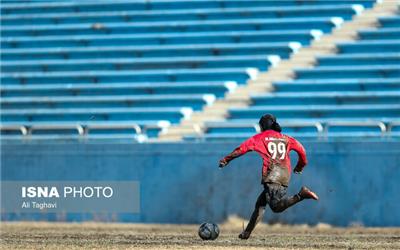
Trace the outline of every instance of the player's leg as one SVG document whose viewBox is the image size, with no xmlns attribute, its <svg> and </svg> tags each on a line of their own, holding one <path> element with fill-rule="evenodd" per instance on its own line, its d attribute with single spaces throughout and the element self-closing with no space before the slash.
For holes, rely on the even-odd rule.
<svg viewBox="0 0 400 250">
<path fill-rule="evenodd" d="M 267 204 L 265 192 L 264 190 L 258 197 L 256 204 L 255 203 L 255 208 L 252 214 L 249 222 L 246 228 L 239 236 L 239 238 L 243 239 L 247 239 L 249 238 L 251 233 L 254 229 L 255 227 L 258 223 L 263 217 L 265 210 L 266 204 Z"/>
<path fill-rule="evenodd" d="M 302 187 L 300 191 L 296 195 L 289 197 L 285 197 L 287 191 L 287 187 L 277 184 L 265 184 L 269 186 L 265 189 L 267 189 L 270 195 L 270 199 L 268 203 L 272 211 L 278 213 L 282 212 L 288 208 L 305 199 L 311 199 L 318 200 L 318 196 L 313 192 L 307 188 L 306 187 Z"/>
</svg>

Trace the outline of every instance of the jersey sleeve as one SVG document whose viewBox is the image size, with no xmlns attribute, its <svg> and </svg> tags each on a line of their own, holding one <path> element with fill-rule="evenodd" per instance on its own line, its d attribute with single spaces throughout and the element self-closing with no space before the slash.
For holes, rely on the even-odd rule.
<svg viewBox="0 0 400 250">
<path fill-rule="evenodd" d="M 307 164 L 308 163 L 306 155 L 306 152 L 302 144 L 295 139 L 291 137 L 290 138 L 289 140 L 290 144 L 290 149 L 295 151 L 298 155 L 298 161 L 296 167 L 299 171 L 302 171 Z"/>
<path fill-rule="evenodd" d="M 228 155 L 224 158 L 228 162 L 250 151 L 253 151 L 255 148 L 255 141 L 253 136 L 245 141 L 238 147 Z"/>
<path fill-rule="evenodd" d="M 254 151 L 256 146 L 255 140 L 254 136 L 252 137 L 251 137 L 242 143 L 239 148 L 240 148 L 241 152 L 244 154 L 250 151 Z"/>
</svg>

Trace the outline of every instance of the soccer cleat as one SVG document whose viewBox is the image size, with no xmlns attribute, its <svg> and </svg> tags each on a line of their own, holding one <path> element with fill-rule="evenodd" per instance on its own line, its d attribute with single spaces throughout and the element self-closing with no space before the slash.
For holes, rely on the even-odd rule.
<svg viewBox="0 0 400 250">
<path fill-rule="evenodd" d="M 244 232 L 240 233 L 238 237 L 243 240 L 247 240 L 250 236 L 251 233 L 246 231 L 242 231 Z"/>
<path fill-rule="evenodd" d="M 306 187 L 302 187 L 298 194 L 301 198 L 302 199 L 312 199 L 317 200 L 320 198 L 317 195 Z"/>
</svg>

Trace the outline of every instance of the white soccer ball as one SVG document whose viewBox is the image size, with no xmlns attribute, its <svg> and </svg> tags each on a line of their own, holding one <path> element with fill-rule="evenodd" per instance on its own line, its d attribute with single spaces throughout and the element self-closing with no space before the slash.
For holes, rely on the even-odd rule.
<svg viewBox="0 0 400 250">
<path fill-rule="evenodd" d="M 219 235 L 219 228 L 217 224 L 213 223 L 209 223 L 205 222 L 200 225 L 198 232 L 200 238 L 204 240 L 215 240 Z"/>
</svg>

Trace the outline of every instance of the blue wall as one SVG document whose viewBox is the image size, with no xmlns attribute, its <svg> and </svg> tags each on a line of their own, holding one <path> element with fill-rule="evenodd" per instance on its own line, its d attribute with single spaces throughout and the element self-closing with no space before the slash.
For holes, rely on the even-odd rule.
<svg viewBox="0 0 400 250">
<path fill-rule="evenodd" d="M 26 143 L 2 143 L 1 176 L 2 180 L 138 180 L 141 184 L 141 214 L 99 215 L 77 214 L 58 215 L 24 214 L 2 214 L 2 220 L 34 219 L 55 220 L 108 220 L 174 223 L 198 223 L 205 220 L 220 222 L 233 213 L 248 219 L 257 196 L 260 191 L 261 159 L 253 152 L 234 161 L 226 169 L 218 170 L 217 163 L 219 159 L 235 147 L 237 143 L 187 143 L 165 144 L 137 144 L 124 142 L 114 143 L 46 143 Z M 321 222 L 344 226 L 354 223 L 361 223 L 368 226 L 400 226 L 400 141 L 380 141 L 364 142 L 325 142 L 311 141 L 303 143 L 307 150 L 310 164 L 301 176 L 293 175 L 289 194 L 297 191 L 301 185 L 307 185 L 319 194 L 320 202 L 306 200 L 281 214 L 274 214 L 268 210 L 265 217 L 266 222 L 304 223 L 313 224 Z M 294 153 L 292 160 L 297 160 Z"/>
</svg>

